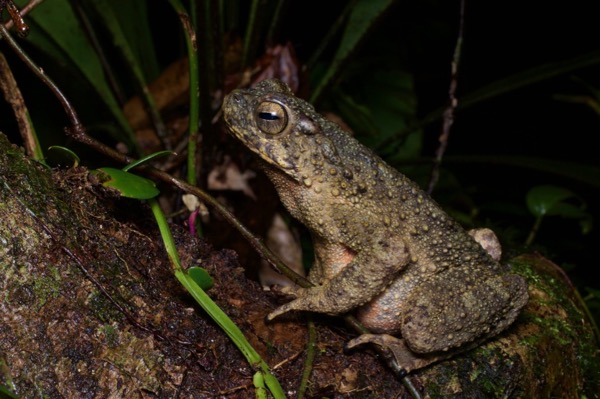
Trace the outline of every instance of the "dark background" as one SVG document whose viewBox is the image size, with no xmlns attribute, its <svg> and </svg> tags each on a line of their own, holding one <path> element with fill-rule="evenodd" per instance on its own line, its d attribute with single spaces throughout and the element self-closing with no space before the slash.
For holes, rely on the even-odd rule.
<svg viewBox="0 0 600 399">
<path fill-rule="evenodd" d="M 492 224 L 512 254 L 527 250 L 522 245 L 534 219 L 525 206 L 525 195 L 532 186 L 547 184 L 565 187 L 579 196 L 592 216 L 598 216 L 600 176 L 592 183 L 524 167 L 517 167 L 501 160 L 516 155 L 564 162 L 564 167 L 577 174 L 577 164 L 600 167 L 597 144 L 600 133 L 600 115 L 587 106 L 558 100 L 557 95 L 589 96 L 599 101 L 600 65 L 596 63 L 531 83 L 457 111 L 443 166 L 445 171 L 455 177 L 478 209 L 478 222 Z M 561 63 L 600 49 L 597 31 L 596 3 L 588 1 L 558 3 L 535 1 L 466 1 L 464 37 L 459 69 L 457 96 L 460 102 L 462 97 L 491 83 L 517 73 L 547 64 Z M 355 57 L 369 57 L 380 46 L 398 54 L 413 75 L 418 101 L 418 113 L 421 118 L 447 103 L 451 60 L 458 31 L 459 1 L 399 1 L 374 30 L 371 37 L 357 53 Z M 548 216 L 543 222 L 533 247 L 564 267 L 586 294 L 586 287 L 600 288 L 595 276 L 597 263 L 592 250 L 600 244 L 598 229 L 595 225 L 589 234 L 583 234 L 576 220 Z M 293 42 L 300 59 L 307 58 L 345 2 L 337 2 L 338 8 L 328 2 L 327 8 L 294 3 L 289 11 L 294 17 L 281 35 Z M 441 120 L 425 127 L 423 158 L 434 157 L 441 129 Z M 473 156 L 485 158 L 473 163 Z"/>
</svg>

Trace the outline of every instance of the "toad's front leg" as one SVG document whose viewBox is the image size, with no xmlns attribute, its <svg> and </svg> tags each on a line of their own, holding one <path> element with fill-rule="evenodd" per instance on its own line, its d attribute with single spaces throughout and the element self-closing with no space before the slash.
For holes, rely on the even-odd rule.
<svg viewBox="0 0 600 399">
<path fill-rule="evenodd" d="M 388 233 L 374 239 L 369 249 L 358 252 L 352 261 L 330 279 L 326 281 L 321 285 L 297 291 L 299 297 L 278 308 L 266 317 L 270 320 L 291 310 L 309 311 L 333 315 L 337 315 L 345 313 L 364 304 L 383 291 L 394 279 L 397 274 L 408 265 L 410 257 L 407 247 L 402 239 Z"/>
</svg>

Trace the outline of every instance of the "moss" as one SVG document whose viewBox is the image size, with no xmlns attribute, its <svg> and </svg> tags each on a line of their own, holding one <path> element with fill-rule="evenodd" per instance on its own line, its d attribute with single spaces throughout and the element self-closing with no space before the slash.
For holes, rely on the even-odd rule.
<svg viewBox="0 0 600 399">
<path fill-rule="evenodd" d="M 88 298 L 88 307 L 93 313 L 97 319 L 104 323 L 120 322 L 124 317 L 122 313 L 115 307 L 113 303 L 108 300 L 103 294 L 95 290 Z"/>
<path fill-rule="evenodd" d="M 114 348 L 118 346 L 119 342 L 119 330 L 112 325 L 107 324 L 100 327 L 99 332 L 104 338 L 104 340 L 109 348 Z"/>
<path fill-rule="evenodd" d="M 589 323 L 585 322 L 586 317 L 579 299 L 568 280 L 557 266 L 538 255 L 526 255 L 514 259 L 511 263 L 515 272 L 525 277 L 529 283 L 530 302 L 512 327 L 494 339 L 475 349 L 456 356 L 449 360 L 418 373 L 428 395 L 433 398 L 460 397 L 484 397 L 489 398 L 522 397 L 593 397 L 599 390 L 600 370 L 597 354 L 597 344 Z M 531 376 L 545 376 L 540 379 Z M 569 375 L 563 372 L 570 369 Z"/>
<path fill-rule="evenodd" d="M 45 275 L 35 279 L 33 286 L 33 291 L 35 295 L 37 303 L 36 308 L 39 310 L 44 306 L 49 299 L 55 299 L 60 295 L 61 283 L 59 273 L 56 267 L 52 267 L 50 270 L 50 275 Z"/>
<path fill-rule="evenodd" d="M 544 259 L 543 263 L 547 273 L 536 272 L 533 266 L 534 262 L 542 263 L 543 258 L 531 256 L 523 256 L 515 259 L 512 264 L 517 272 L 527 278 L 531 288 L 543 292 L 544 296 L 535 300 L 535 305 L 549 310 L 541 314 L 533 315 L 523 315 L 531 322 L 538 325 L 543 336 L 530 335 L 521 341 L 532 347 L 538 347 L 538 342 L 542 339 L 554 339 L 556 344 L 568 348 L 573 346 L 576 353 L 575 359 L 579 364 L 572 368 L 580 368 L 584 377 L 585 391 L 590 392 L 598 392 L 600 388 L 600 360 L 598 356 L 598 344 L 589 323 L 581 322 L 587 319 L 583 309 L 585 305 L 581 300 L 560 268 Z M 548 266 L 553 266 L 555 270 L 549 270 Z"/>
<path fill-rule="evenodd" d="M 111 348 L 106 348 L 101 357 L 108 361 L 115 367 L 122 371 L 124 375 L 130 375 L 135 377 L 140 388 L 155 393 L 159 391 L 161 386 L 159 377 L 156 371 L 161 369 L 158 365 L 164 362 L 163 356 L 154 347 L 153 339 L 150 337 L 140 339 L 128 332 L 123 331 L 120 335 L 121 337 L 121 344 Z"/>
</svg>

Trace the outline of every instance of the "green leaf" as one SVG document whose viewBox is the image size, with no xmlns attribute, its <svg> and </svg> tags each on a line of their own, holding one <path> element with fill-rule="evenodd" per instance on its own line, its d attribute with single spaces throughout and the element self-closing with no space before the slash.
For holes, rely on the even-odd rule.
<svg viewBox="0 0 600 399">
<path fill-rule="evenodd" d="M 527 193 L 526 200 L 529 211 L 536 217 L 542 217 L 551 214 L 557 214 L 556 212 L 560 210 L 559 205 L 567 199 L 575 197 L 575 194 L 566 188 L 549 185 L 535 186 Z"/>
<path fill-rule="evenodd" d="M 92 0 L 90 3 L 95 4 L 102 4 L 104 7 L 97 7 L 101 13 L 109 10 L 108 7 L 112 7 L 112 13 L 110 10 L 108 17 L 113 15 L 117 18 L 123 36 L 128 43 L 134 57 L 142 70 L 144 75 L 149 81 L 153 80 L 159 75 L 160 71 L 155 51 L 148 15 L 148 8 L 151 3 L 146 0 L 133 0 L 114 2 Z M 110 29 L 110 25 L 106 26 Z"/>
<path fill-rule="evenodd" d="M 127 172 L 119 169 L 109 168 L 100 168 L 99 171 L 109 176 L 111 178 L 103 183 L 104 186 L 116 189 L 125 197 L 137 199 L 149 199 L 155 197 L 159 194 L 159 190 L 156 187 L 154 182 L 148 179 Z"/>
<path fill-rule="evenodd" d="M 53 151 L 59 154 L 63 158 L 72 161 L 72 167 L 76 167 L 80 164 L 80 159 L 76 153 L 69 149 L 65 147 L 61 146 L 51 146 L 47 149 L 50 151 Z"/>
<path fill-rule="evenodd" d="M 150 207 L 156 219 L 164 244 L 177 279 L 207 313 L 222 329 L 234 343 L 247 360 L 252 368 L 259 369 L 264 375 L 268 386 L 272 394 L 275 399 L 285 399 L 285 394 L 278 381 L 271 373 L 269 367 L 246 339 L 239 328 L 211 299 L 198 284 L 194 278 L 182 270 L 181 263 L 170 231 L 168 227 L 166 219 L 156 199 L 151 199 L 149 202 Z"/>
<path fill-rule="evenodd" d="M 253 376 L 253 382 L 255 389 L 255 398 L 258 399 L 267 399 L 267 391 L 265 388 L 265 379 L 263 373 L 260 371 L 256 371 L 254 375 Z"/>
<path fill-rule="evenodd" d="M 370 29 L 394 2 L 394 0 L 358 0 L 351 3 L 352 8 L 342 36 L 342 38 L 333 60 L 324 75 L 316 86 L 311 97 L 310 102 L 315 102 L 322 92 L 330 83 L 344 65 L 346 61 L 365 37 Z"/>
<path fill-rule="evenodd" d="M 0 385 L 0 399 L 19 399 L 19 397 L 14 394 L 4 387 L 5 386 Z"/>
<path fill-rule="evenodd" d="M 123 171 L 128 171 L 142 164 L 154 159 L 169 155 L 177 155 L 176 152 L 169 150 L 163 150 L 165 151 L 161 151 L 150 154 L 135 161 L 129 164 L 123 168 Z"/>
<path fill-rule="evenodd" d="M 262 373 L 272 394 L 275 399 L 285 399 L 285 395 L 277 379 L 272 375 L 268 366 L 260 357 L 260 356 L 247 340 L 239 328 L 214 302 L 198 285 L 192 277 L 183 273 L 178 265 L 175 270 L 175 276 L 179 281 L 194 298 L 197 302 L 222 329 L 241 352 L 253 368 L 258 368 Z"/>
<path fill-rule="evenodd" d="M 204 290 L 208 290 L 213 286 L 214 282 L 212 278 L 209 274 L 205 269 L 200 267 L 195 266 L 191 267 L 187 270 L 188 275 L 195 281 L 198 286 Z"/>
<path fill-rule="evenodd" d="M 138 17 L 135 8 L 129 7 L 129 13 L 122 9 L 122 4 L 106 0 L 94 0 L 89 2 L 101 18 L 107 30 L 110 32 L 113 43 L 119 49 L 126 60 L 129 68 L 131 68 L 139 82 L 146 83 L 146 77 L 142 67 L 142 58 L 146 58 L 142 54 L 139 48 L 140 42 L 131 26 L 137 24 Z M 124 15 L 130 18 L 136 17 L 136 23 L 132 23 L 124 20 Z M 130 1 L 123 3 L 132 3 Z"/>
<path fill-rule="evenodd" d="M 51 56 L 58 64 L 66 64 L 80 71 L 95 90 L 127 135 L 115 138 L 126 141 L 129 145 L 133 143 L 133 133 L 121 110 L 119 105 L 106 80 L 99 57 L 94 50 L 79 22 L 68 0 L 44 1 L 32 11 L 27 17 L 31 30 L 27 40 Z M 15 1 L 21 7 L 28 2 L 24 0 Z"/>
<path fill-rule="evenodd" d="M 591 230 L 593 226 L 593 218 L 590 213 L 586 212 L 584 203 L 575 204 L 567 202 L 559 202 L 548 211 L 547 215 L 559 216 L 565 218 L 578 220 L 581 230 L 581 234 L 588 234 Z M 578 199 L 578 197 L 574 197 L 574 198 Z"/>
<path fill-rule="evenodd" d="M 579 221 L 580 226 L 582 234 L 589 234 L 591 231 L 593 227 L 593 219 L 592 215 L 588 215 L 588 217 Z"/>
<path fill-rule="evenodd" d="M 549 185 L 537 186 L 531 189 L 526 196 L 527 206 L 530 212 L 538 219 L 538 224 L 543 216 L 559 216 L 565 218 L 577 220 L 580 226 L 582 234 L 587 234 L 592 229 L 593 221 L 592 215 L 585 211 L 586 205 L 578 196 L 566 188 Z"/>
<path fill-rule="evenodd" d="M 379 148 L 379 153 L 392 162 L 407 159 L 413 159 L 421 153 L 422 145 L 422 130 L 411 131 L 408 135 L 399 136 L 399 132 L 406 131 L 406 127 L 416 119 L 417 104 L 412 75 L 401 68 L 383 68 L 376 74 L 367 73 L 373 68 L 373 62 L 368 62 L 352 62 L 351 68 L 356 69 L 352 75 L 345 76 L 343 81 L 354 82 L 351 86 L 343 85 L 333 91 L 333 101 L 339 109 L 343 119 L 356 130 L 357 134 L 366 134 L 361 139 L 368 147 Z M 361 75 L 361 79 L 355 78 L 355 74 Z"/>
<path fill-rule="evenodd" d="M 166 131 L 153 97 L 147 85 L 149 80 L 144 71 L 140 53 L 135 45 L 138 41 L 132 39 L 126 32 L 131 32 L 129 25 L 133 25 L 130 20 L 124 19 L 123 15 L 125 11 L 121 9 L 121 5 L 115 6 L 117 3 L 107 0 L 94 0 L 89 3 L 95 8 L 109 32 L 110 32 L 112 41 L 126 61 L 126 66 L 131 70 L 133 78 L 141 92 L 149 113 L 158 131 L 159 136 L 166 135 Z M 130 18 L 135 16 L 137 21 L 138 16 L 128 14 Z M 129 10 L 135 13 L 135 7 Z"/>
<path fill-rule="evenodd" d="M 570 203 L 564 202 L 560 202 L 555 204 L 552 208 L 548 210 L 547 215 L 561 216 L 566 218 L 579 219 L 587 217 L 589 214 L 584 210 L 582 205 L 577 205 Z"/>
</svg>

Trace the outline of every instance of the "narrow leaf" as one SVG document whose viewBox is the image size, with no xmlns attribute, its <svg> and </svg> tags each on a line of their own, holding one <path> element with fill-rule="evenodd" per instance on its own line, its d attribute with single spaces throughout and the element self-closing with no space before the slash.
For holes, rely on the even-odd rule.
<svg viewBox="0 0 600 399">
<path fill-rule="evenodd" d="M 154 159 L 170 155 L 175 155 L 177 154 L 173 151 L 169 150 L 163 150 L 165 151 L 161 151 L 150 154 L 135 161 L 124 167 L 122 170 L 126 172 L 142 164 L 150 161 Z"/>
<path fill-rule="evenodd" d="M 394 0 L 359 0 L 351 4 L 355 7 L 351 12 L 347 23 L 339 46 L 333 60 L 324 75 L 319 82 L 312 94 L 310 101 L 315 102 L 323 91 L 337 74 L 348 58 L 356 49 L 361 42 L 366 37 L 369 30 L 379 19 L 384 13 L 394 2 Z"/>
<path fill-rule="evenodd" d="M 160 71 L 153 41 L 148 14 L 148 8 L 152 4 L 146 0 L 127 0 L 129 1 L 111 2 L 109 4 L 117 5 L 116 17 L 119 21 L 124 36 L 130 44 L 132 53 L 142 69 L 145 77 L 149 80 L 153 80 L 159 75 Z M 131 23 L 133 19 L 136 23 Z"/>
<path fill-rule="evenodd" d="M 166 134 L 166 129 L 157 108 L 153 97 L 147 85 L 148 80 L 141 62 L 139 52 L 135 50 L 130 41 L 130 38 L 126 35 L 124 27 L 132 23 L 129 21 L 120 21 L 119 15 L 123 11 L 112 4 L 114 3 L 107 0 L 95 0 L 89 3 L 95 8 L 111 35 L 113 42 L 127 62 L 126 65 L 130 69 L 148 108 L 149 113 L 159 136 L 164 137 Z"/>
<path fill-rule="evenodd" d="M 65 147 L 61 146 L 51 146 L 47 149 L 50 151 L 54 151 L 64 158 L 68 159 L 73 162 L 72 163 L 72 167 L 76 167 L 80 164 L 80 159 L 76 153 L 69 149 Z"/>
<path fill-rule="evenodd" d="M 544 64 L 513 74 L 492 82 L 482 87 L 462 96 L 458 104 L 458 110 L 463 110 L 498 96 L 515 91 L 533 84 L 547 80 L 557 76 L 569 73 L 581 69 L 600 64 L 600 51 L 597 50 L 569 59 L 552 63 Z M 445 107 L 441 107 L 431 112 L 421 119 L 419 123 L 408 128 L 409 130 L 424 127 L 440 119 L 444 111 Z"/>
</svg>

